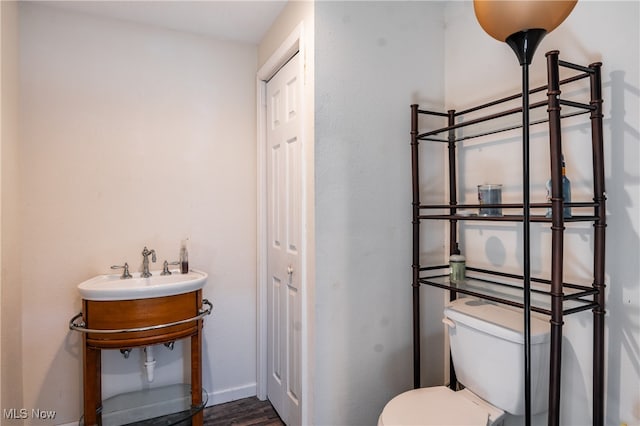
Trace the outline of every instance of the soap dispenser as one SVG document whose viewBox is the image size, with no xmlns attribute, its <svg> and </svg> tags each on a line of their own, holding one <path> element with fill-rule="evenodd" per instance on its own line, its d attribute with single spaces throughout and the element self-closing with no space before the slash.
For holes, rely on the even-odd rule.
<svg viewBox="0 0 640 426">
<path fill-rule="evenodd" d="M 188 239 L 184 239 L 186 240 L 182 240 L 181 244 L 180 253 L 180 265 L 181 273 L 184 274 L 189 273 L 188 255 L 187 243 Z"/>
</svg>

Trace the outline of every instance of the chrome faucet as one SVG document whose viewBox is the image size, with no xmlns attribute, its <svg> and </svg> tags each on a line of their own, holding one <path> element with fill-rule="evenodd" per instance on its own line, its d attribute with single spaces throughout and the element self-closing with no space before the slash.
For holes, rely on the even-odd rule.
<svg viewBox="0 0 640 426">
<path fill-rule="evenodd" d="M 153 275 L 149 272 L 149 260 L 148 258 L 150 254 L 152 257 L 152 262 L 156 263 L 156 255 L 155 250 L 148 250 L 146 246 L 145 246 L 142 252 L 143 260 L 143 270 L 141 276 L 141 277 L 146 278 L 147 278 Z"/>
</svg>

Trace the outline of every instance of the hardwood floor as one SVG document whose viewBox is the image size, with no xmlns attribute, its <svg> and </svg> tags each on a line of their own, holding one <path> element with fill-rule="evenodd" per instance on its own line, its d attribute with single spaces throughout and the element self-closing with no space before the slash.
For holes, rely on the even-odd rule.
<svg viewBox="0 0 640 426">
<path fill-rule="evenodd" d="M 281 420 L 269 401 L 260 401 L 256 397 L 252 397 L 209 407 L 204 409 L 204 426 L 283 426 L 285 425 Z"/>
</svg>

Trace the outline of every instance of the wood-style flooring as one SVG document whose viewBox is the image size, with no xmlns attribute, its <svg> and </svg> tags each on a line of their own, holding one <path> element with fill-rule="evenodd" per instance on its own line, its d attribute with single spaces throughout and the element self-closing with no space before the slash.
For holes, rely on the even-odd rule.
<svg viewBox="0 0 640 426">
<path fill-rule="evenodd" d="M 204 426 L 285 426 L 268 400 L 261 401 L 255 397 L 251 397 L 205 408 L 204 413 Z"/>
</svg>

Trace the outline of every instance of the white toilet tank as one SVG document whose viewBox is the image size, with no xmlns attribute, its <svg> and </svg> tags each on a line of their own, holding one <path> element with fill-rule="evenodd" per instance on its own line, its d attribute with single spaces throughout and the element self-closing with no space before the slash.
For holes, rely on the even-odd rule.
<svg viewBox="0 0 640 426">
<path fill-rule="evenodd" d="M 461 298 L 451 303 L 445 310 L 445 321 L 449 326 L 449 333 L 452 357 L 458 381 L 475 394 L 495 406 L 513 415 L 525 415 L 524 364 L 524 319 L 522 310 L 512 309 L 481 300 L 469 298 Z M 550 322 L 531 316 L 531 403 L 532 415 L 547 411 L 548 395 Z"/>
</svg>

